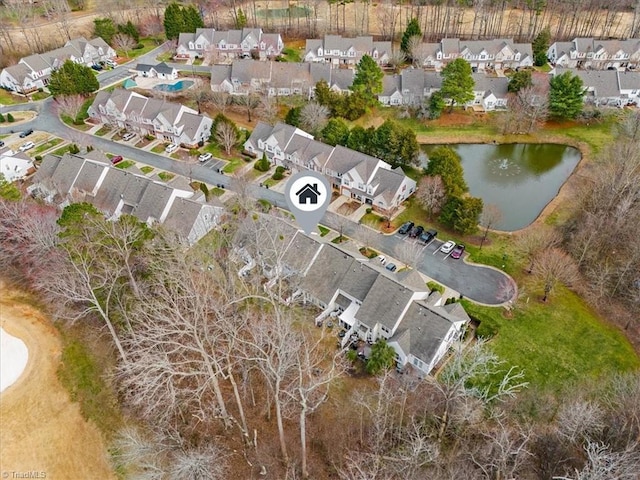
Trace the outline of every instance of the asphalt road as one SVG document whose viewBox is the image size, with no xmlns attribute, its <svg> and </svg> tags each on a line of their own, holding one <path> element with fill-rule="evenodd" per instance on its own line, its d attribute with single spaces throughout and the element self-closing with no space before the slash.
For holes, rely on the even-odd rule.
<svg viewBox="0 0 640 480">
<path fill-rule="evenodd" d="M 20 110 L 33 110 L 38 112 L 38 116 L 31 121 L 17 126 L 0 126 L 0 134 L 22 131 L 27 128 L 44 131 L 83 145 L 91 145 L 100 150 L 123 156 L 144 164 L 209 184 L 229 187 L 231 179 L 227 176 L 216 172 L 211 160 L 202 164 L 197 162 L 186 164 L 162 155 L 138 149 L 126 143 L 118 142 L 77 131 L 64 124 L 55 112 L 54 100 L 49 98 L 42 101 L 4 107 L 0 108 L 1 113 Z M 435 240 L 423 249 L 416 266 L 419 271 L 439 282 L 459 292 L 465 297 L 483 304 L 496 305 L 503 303 L 498 298 L 501 285 L 511 279 L 503 272 L 486 266 L 468 264 L 461 259 L 455 260 L 436 251 L 442 242 Z M 380 235 L 373 241 L 371 246 L 385 255 L 396 257 L 400 242 L 416 242 L 396 233 L 392 235 Z M 352 222 L 345 222 L 343 217 L 328 211 L 321 220 L 323 224 L 338 231 L 341 227 L 345 235 L 357 238 L 358 223 Z M 281 208 L 287 209 L 283 194 L 252 184 L 248 192 L 252 197 L 264 199 Z M 118 76 L 129 67 L 123 66 L 103 73 L 105 82 Z M 157 52 L 148 54 L 146 58 L 138 59 L 137 62 L 153 62 Z M 112 73 L 114 77 L 105 75 Z"/>
</svg>

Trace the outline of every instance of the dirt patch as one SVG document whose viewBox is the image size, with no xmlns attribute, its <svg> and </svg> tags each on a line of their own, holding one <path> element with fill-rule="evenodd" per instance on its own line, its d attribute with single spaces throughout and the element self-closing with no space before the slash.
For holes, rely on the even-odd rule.
<svg viewBox="0 0 640 480">
<path fill-rule="evenodd" d="M 18 292 L 9 290 L 6 285 L 0 283 L 2 294 L 0 301 L 0 323 L 7 332 L 25 342 L 29 351 L 28 363 L 21 377 L 0 395 L 0 417 L 2 424 L 0 435 L 0 461 L 3 473 L 22 472 L 43 472 L 47 479 L 64 480 L 74 478 L 116 479 L 107 461 L 107 451 L 102 437 L 96 426 L 82 418 L 78 404 L 71 401 L 68 393 L 58 381 L 57 372 L 61 354 L 61 342 L 57 331 L 49 320 L 18 296 Z"/>
</svg>

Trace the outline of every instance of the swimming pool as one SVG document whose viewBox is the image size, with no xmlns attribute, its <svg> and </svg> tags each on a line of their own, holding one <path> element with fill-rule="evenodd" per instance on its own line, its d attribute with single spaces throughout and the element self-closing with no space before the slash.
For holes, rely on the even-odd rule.
<svg viewBox="0 0 640 480">
<path fill-rule="evenodd" d="M 154 90 L 162 91 L 167 92 L 175 92 L 188 89 L 195 83 L 190 80 L 181 80 L 173 84 L 159 84 L 153 87 Z"/>
</svg>

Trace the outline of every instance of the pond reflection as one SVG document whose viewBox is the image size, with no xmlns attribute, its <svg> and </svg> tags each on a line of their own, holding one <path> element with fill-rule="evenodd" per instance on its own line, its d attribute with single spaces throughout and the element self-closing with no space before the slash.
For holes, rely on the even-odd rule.
<svg viewBox="0 0 640 480">
<path fill-rule="evenodd" d="M 549 144 L 459 144 L 450 146 L 460 155 L 465 178 L 471 195 L 482 198 L 485 204 L 496 204 L 503 214 L 503 220 L 496 228 L 508 231 L 518 230 L 533 222 L 544 208 L 557 194 L 562 185 L 571 174 L 581 158 L 580 152 L 576 149 L 565 145 Z M 432 145 L 422 145 L 427 154 L 438 146 Z"/>
</svg>

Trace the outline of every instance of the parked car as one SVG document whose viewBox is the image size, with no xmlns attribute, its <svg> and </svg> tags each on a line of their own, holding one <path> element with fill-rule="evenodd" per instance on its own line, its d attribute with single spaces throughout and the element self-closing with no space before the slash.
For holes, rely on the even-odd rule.
<svg viewBox="0 0 640 480">
<path fill-rule="evenodd" d="M 19 134 L 20 139 L 21 138 L 24 138 L 32 134 L 35 131 L 32 129 L 27 129 Z"/>
<path fill-rule="evenodd" d="M 1 140 L 0 141 L 0 148 L 4 147 L 5 146 L 5 142 Z"/>
<path fill-rule="evenodd" d="M 212 158 L 212 154 L 208 152 L 206 153 L 204 153 L 199 156 L 199 161 L 201 162 L 205 162 L 210 159 Z"/>
<path fill-rule="evenodd" d="M 127 132 L 122 136 L 122 140 L 127 141 L 131 140 L 132 139 L 136 136 L 136 134 L 132 132 Z"/>
<path fill-rule="evenodd" d="M 165 152 L 169 154 L 170 154 L 176 151 L 179 147 L 178 145 L 174 144 L 170 144 L 165 148 Z"/>
<path fill-rule="evenodd" d="M 440 251 L 446 254 L 448 254 L 452 251 L 456 244 L 452 241 L 448 241 L 444 243 L 443 243 L 441 247 L 440 246 Z"/>
<path fill-rule="evenodd" d="M 413 228 L 409 235 L 412 238 L 418 238 L 423 232 L 425 227 L 419 226 Z"/>
<path fill-rule="evenodd" d="M 91 67 L 94 70 L 99 71 L 103 70 L 103 67 L 98 64 L 92 64 Z"/>
<path fill-rule="evenodd" d="M 19 147 L 20 152 L 24 152 L 34 147 L 36 145 L 32 142 L 30 141 L 23 144 Z"/>
<path fill-rule="evenodd" d="M 123 161 L 123 157 L 120 155 L 119 155 L 111 158 L 111 163 L 114 165 L 122 161 Z"/>
<path fill-rule="evenodd" d="M 453 249 L 450 256 L 454 259 L 458 259 L 461 258 L 464 252 L 465 248 L 465 246 L 461 244 L 457 244 Z"/>
<path fill-rule="evenodd" d="M 115 61 L 108 59 L 103 62 L 108 66 L 109 66 L 113 68 L 117 67 L 118 65 Z"/>
<path fill-rule="evenodd" d="M 394 263 L 390 263 L 386 265 L 385 268 L 390 271 L 393 272 L 397 269 L 397 267 Z"/>
<path fill-rule="evenodd" d="M 432 241 L 437 235 L 437 231 L 433 229 L 429 229 L 424 232 L 420 235 L 419 240 L 426 244 Z"/>
<path fill-rule="evenodd" d="M 414 223 L 410 221 L 402 225 L 398 231 L 398 233 L 404 235 L 410 232 L 414 225 Z"/>
</svg>

